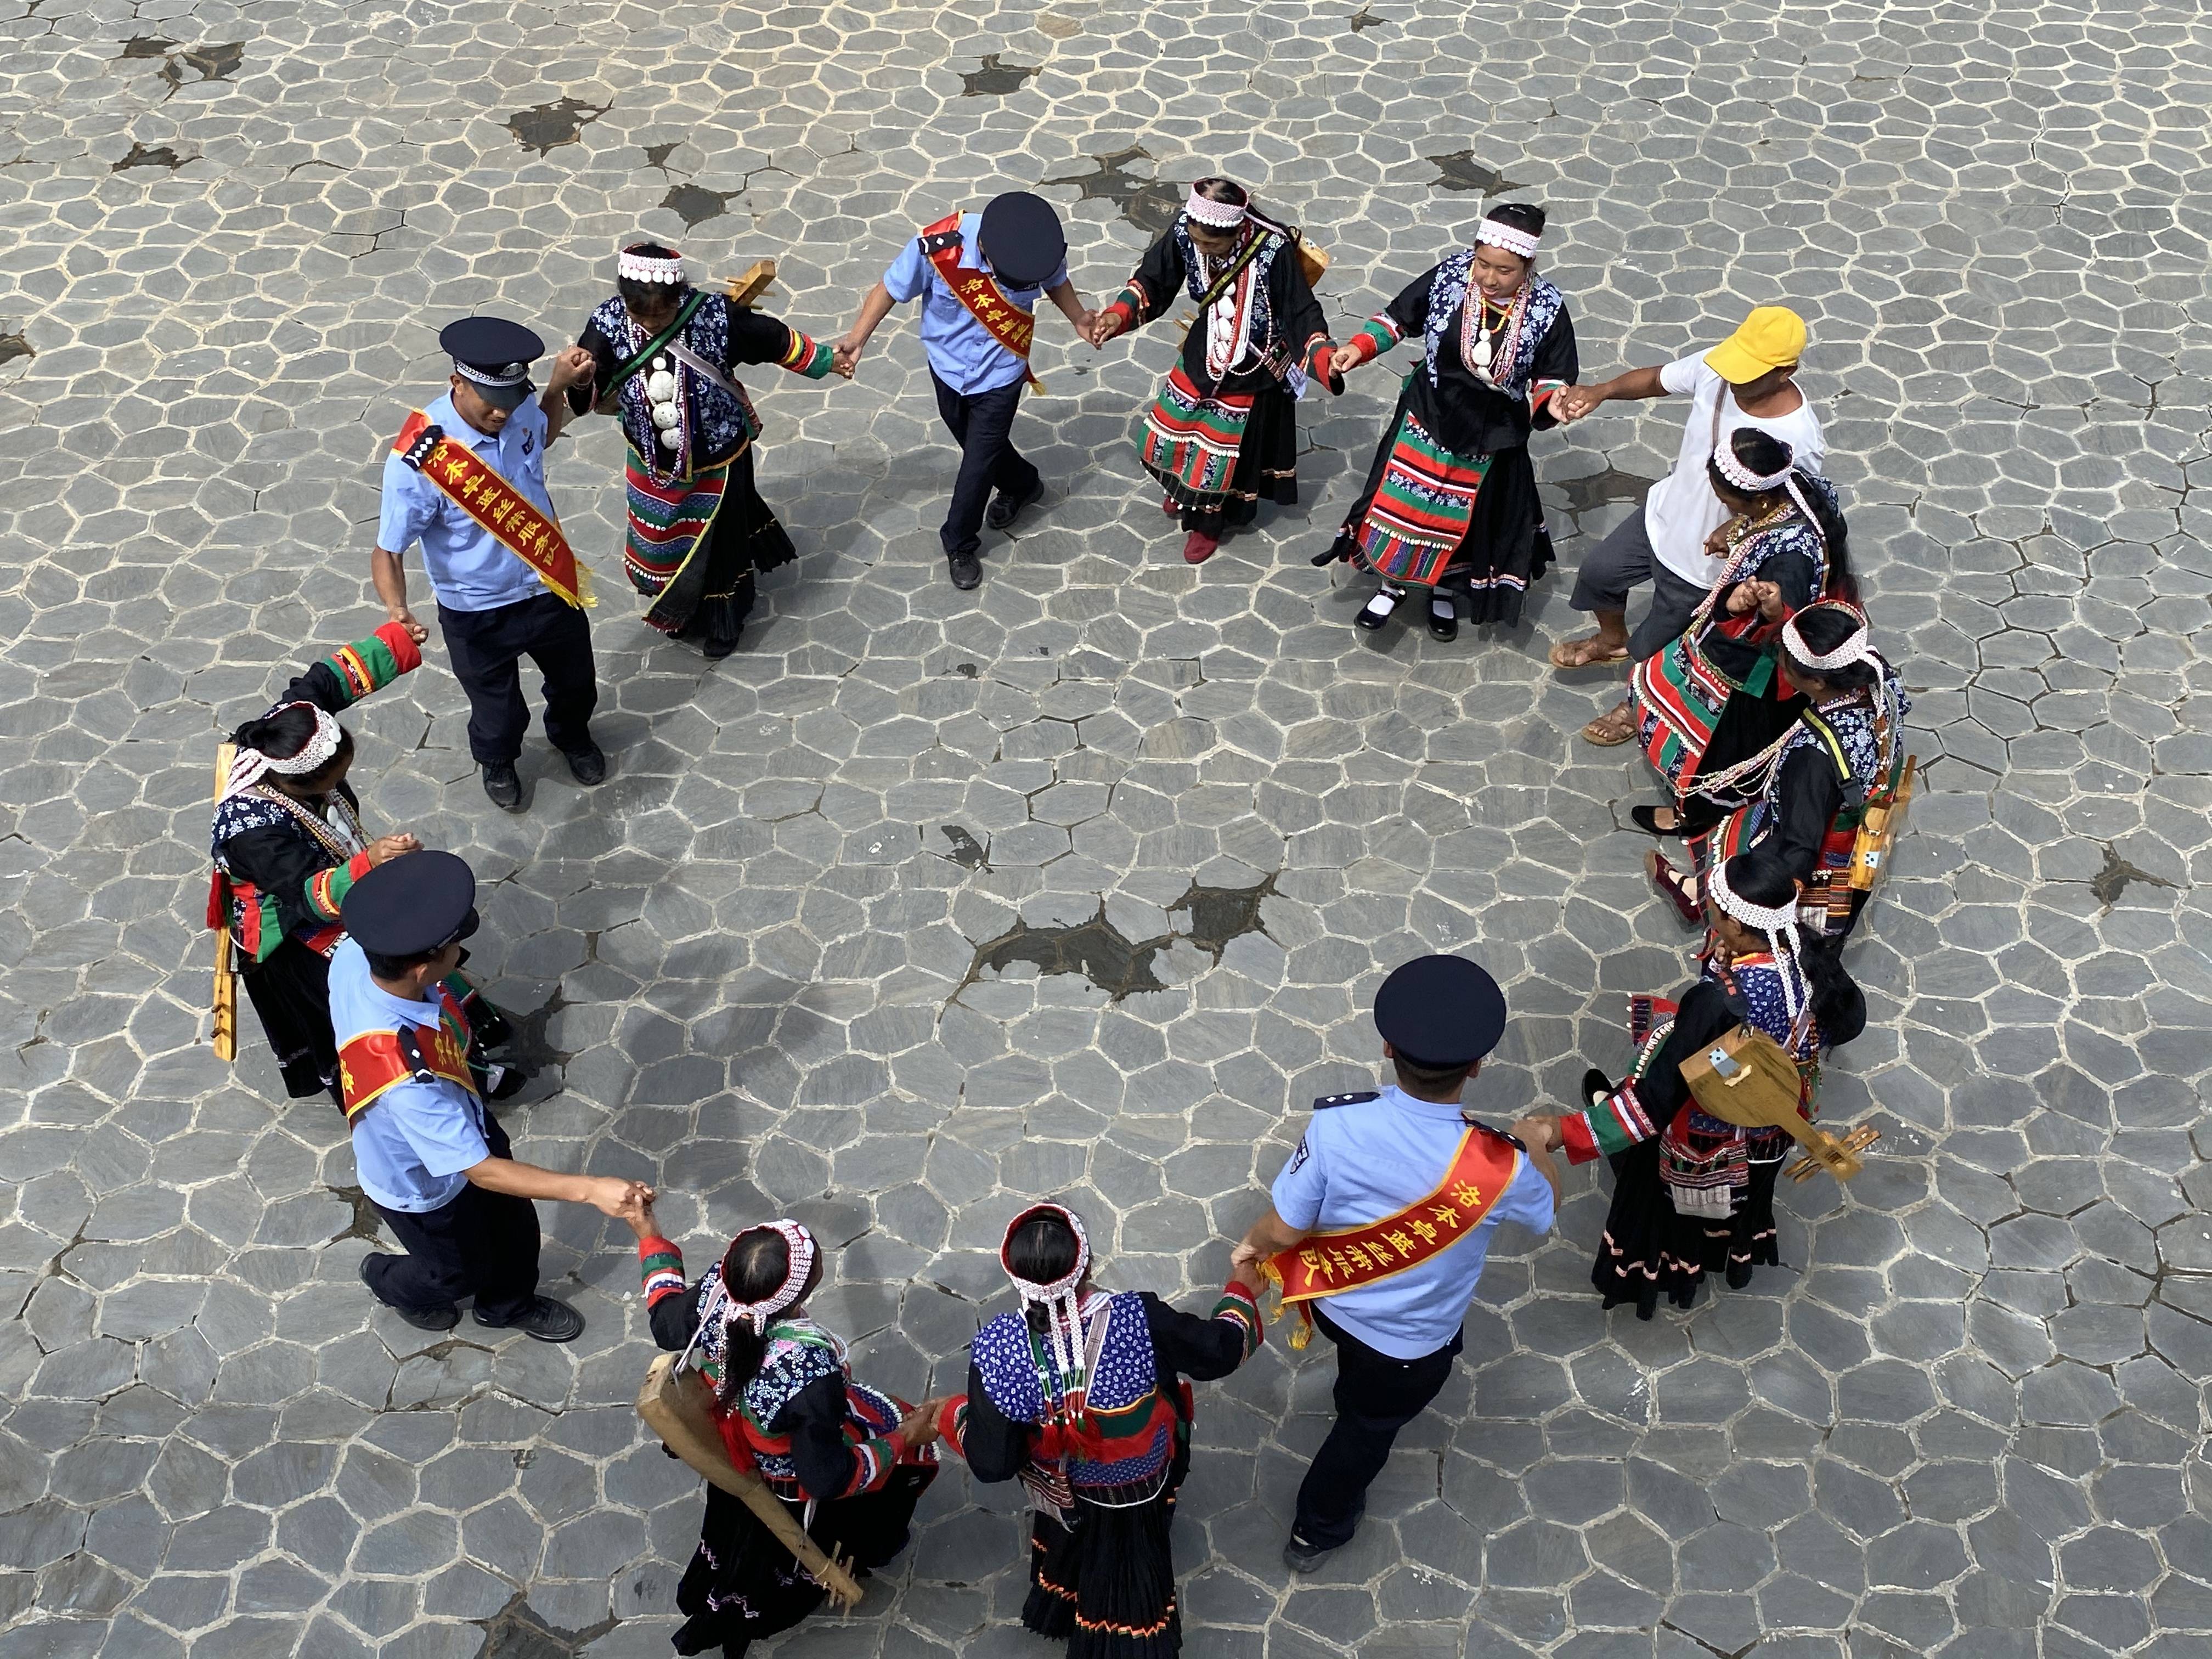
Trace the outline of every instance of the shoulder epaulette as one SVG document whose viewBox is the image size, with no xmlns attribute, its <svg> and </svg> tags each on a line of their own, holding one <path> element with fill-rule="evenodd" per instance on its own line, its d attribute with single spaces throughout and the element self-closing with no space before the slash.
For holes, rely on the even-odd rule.
<svg viewBox="0 0 2212 1659">
<path fill-rule="evenodd" d="M 960 246 L 963 240 L 960 231 L 957 226 L 952 228 L 932 234 L 923 234 L 917 238 L 918 246 L 924 257 L 932 256 L 948 248 Z"/>
<path fill-rule="evenodd" d="M 1368 1091 L 1350 1092 L 1316 1098 L 1313 1103 L 1313 1109 L 1317 1111 L 1350 1104 L 1369 1102 L 1379 1098 L 1379 1091 Z"/>
<path fill-rule="evenodd" d="M 1516 1137 L 1474 1118 L 1462 1110 L 1462 1120 L 1470 1128 L 1479 1130 L 1490 1136 L 1504 1141 L 1525 1152 L 1527 1146 Z"/>
<path fill-rule="evenodd" d="M 427 424 L 400 453 L 400 459 L 410 469 L 420 472 L 443 436 L 442 428 L 435 424 Z"/>
</svg>

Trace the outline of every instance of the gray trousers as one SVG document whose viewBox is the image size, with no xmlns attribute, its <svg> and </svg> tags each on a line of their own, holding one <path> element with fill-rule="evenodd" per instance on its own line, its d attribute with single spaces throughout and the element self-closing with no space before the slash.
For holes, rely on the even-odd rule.
<svg viewBox="0 0 2212 1659">
<path fill-rule="evenodd" d="M 1657 561 L 1649 540 L 1644 508 L 1640 505 L 1583 559 L 1570 603 L 1578 611 L 1626 611 L 1631 588 L 1648 581 L 1651 587 L 1651 607 L 1632 633 L 1628 647 L 1632 659 L 1639 661 L 1652 656 L 1682 634 L 1706 593 Z"/>
</svg>

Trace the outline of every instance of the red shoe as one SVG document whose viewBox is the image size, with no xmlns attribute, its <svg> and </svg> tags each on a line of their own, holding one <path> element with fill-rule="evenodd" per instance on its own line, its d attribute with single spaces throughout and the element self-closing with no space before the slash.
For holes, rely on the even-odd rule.
<svg viewBox="0 0 2212 1659">
<path fill-rule="evenodd" d="M 1698 894 L 1698 883 L 1694 876 L 1686 876 L 1676 871 L 1656 848 L 1645 854 L 1644 868 L 1656 890 L 1670 902 L 1683 922 L 1693 926 L 1702 925 L 1705 918 Z"/>
<path fill-rule="evenodd" d="M 1194 530 L 1188 536 L 1182 551 L 1182 556 L 1187 562 L 1194 565 L 1201 564 L 1212 556 L 1220 545 L 1220 538 Z"/>
</svg>

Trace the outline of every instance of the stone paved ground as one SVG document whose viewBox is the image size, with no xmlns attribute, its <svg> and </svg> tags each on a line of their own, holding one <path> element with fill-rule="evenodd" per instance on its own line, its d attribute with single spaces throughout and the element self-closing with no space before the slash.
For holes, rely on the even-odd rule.
<svg viewBox="0 0 2212 1659">
<path fill-rule="evenodd" d="M 1291 1587 L 1275 1557 L 1300 1460 L 1322 1432 L 1329 1368 L 1271 1347 L 1231 1384 L 1207 1392 L 1179 1537 L 1195 1654 L 1759 1655 L 2199 1653 L 2212 1625 L 2212 575 L 2200 538 L 2208 454 L 2203 110 L 2212 33 L 2194 12 L 2140 0 L 1876 7 L 1328 0 L 1328 4 L 187 4 L 186 0 L 12 0 L 0 27 L 0 1656 L 653 1656 L 699 1512 L 696 1484 L 641 1436 L 628 1401 L 647 1353 L 631 1258 L 596 1214 L 548 1211 L 548 1270 L 592 1322 L 571 1350 L 480 1333 L 431 1343 L 371 1310 L 353 1273 L 374 1219 L 334 1113 L 274 1103 L 275 1076 L 252 1028 L 234 1076 L 200 1043 L 210 948 L 198 924 L 215 732 L 256 710 L 280 668 L 378 619 L 365 582 L 375 459 L 439 375 L 434 331 L 483 305 L 562 331 L 604 291 L 617 239 L 639 227 L 676 236 L 708 270 L 784 259 L 786 313 L 826 332 L 908 227 L 1012 182 L 1039 181 L 1072 218 L 1073 266 L 1086 295 L 1109 292 L 1169 199 L 1159 183 L 1218 168 L 1314 229 L 1336 258 L 1323 294 L 1346 325 L 1468 231 L 1487 191 L 1549 205 L 1590 373 L 1659 360 L 1787 298 L 1814 319 L 1820 398 L 1880 620 L 1917 696 L 1931 793 L 1853 963 L 1875 999 L 1875 1027 L 1832 1068 L 1830 1109 L 1886 1135 L 1847 1194 L 1823 1180 L 1785 1194 L 1787 1271 L 1640 1325 L 1599 1312 L 1584 1280 L 1606 1184 L 1572 1177 L 1556 1237 L 1501 1242 L 1442 1409 L 1407 1433 L 1356 1546 Z M 1541 665 L 1573 621 L 1556 574 L 1520 631 L 1355 638 L 1356 585 L 1306 556 L 1324 544 L 1391 390 L 1382 371 L 1310 405 L 1307 500 L 1194 572 L 1176 560 L 1124 441 L 1174 343 L 1163 332 L 1097 359 L 1047 319 L 1051 394 L 1022 417 L 1053 486 L 978 594 L 941 580 L 933 526 L 951 453 L 933 422 L 910 320 L 859 383 L 765 385 L 767 486 L 804 551 L 769 583 L 744 653 L 716 669 L 641 629 L 615 568 L 617 446 L 605 422 L 556 456 L 554 486 L 609 594 L 595 621 L 617 781 L 587 798 L 527 756 L 526 817 L 492 811 L 472 778 L 443 656 L 359 714 L 373 816 L 465 853 L 489 884 L 481 959 L 547 1066 L 510 1119 L 526 1156 L 659 1181 L 667 1217 L 702 1257 L 737 1222 L 789 1208 L 843 1247 L 823 1311 L 886 1384 L 951 1385 L 963 1337 L 1000 1303 L 988 1250 L 1018 1198 L 1073 1198 L 1107 1241 L 1115 1283 L 1213 1283 L 1296 1131 L 1302 1102 L 1370 1077 L 1370 990 L 1407 955 L 1470 950 L 1508 981 L 1520 1017 L 1478 1101 L 1498 1116 L 1565 1096 L 1587 1058 L 1617 1064 L 1622 995 L 1682 979 L 1686 939 L 1649 896 L 1617 830 L 1638 767 L 1572 737 L 1611 683 L 1559 684 Z M 806 1628 L 775 1649 L 795 1656 L 1044 1652 L 1010 1624 L 1020 1600 L 1015 1505 L 954 1474 L 932 1493 L 912 1550 L 852 1623 Z M 1664 463 L 1668 412 L 1606 415 L 1537 457 L 1568 568 Z"/>
</svg>

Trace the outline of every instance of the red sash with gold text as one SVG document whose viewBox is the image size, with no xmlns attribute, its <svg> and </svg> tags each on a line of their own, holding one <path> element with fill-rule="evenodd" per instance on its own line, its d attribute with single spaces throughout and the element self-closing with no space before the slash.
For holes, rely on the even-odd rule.
<svg viewBox="0 0 2212 1659">
<path fill-rule="evenodd" d="M 1295 1248 L 1281 1252 L 1262 1265 L 1265 1275 L 1280 1287 L 1283 1307 L 1297 1306 L 1301 1323 L 1291 1336 L 1291 1346 L 1303 1349 L 1311 1339 L 1310 1302 L 1379 1282 L 1432 1260 L 1474 1233 L 1513 1178 L 1517 1154 L 1515 1142 L 1484 1127 L 1469 1127 L 1440 1183 L 1431 1194 L 1393 1214 L 1350 1228 L 1312 1234 Z"/>
<path fill-rule="evenodd" d="M 1034 332 L 1034 316 L 1012 304 L 989 273 L 960 264 L 963 241 L 957 234 L 960 216 L 957 212 L 924 228 L 920 234 L 928 258 L 950 291 L 1000 344 L 1023 361 L 1028 384 L 1042 391 L 1042 382 L 1027 368 Z"/>
<path fill-rule="evenodd" d="M 362 1033 L 349 1039 L 339 1049 L 339 1075 L 343 1109 L 349 1126 L 391 1088 L 407 1081 L 447 1080 L 475 1095 L 477 1087 L 467 1060 L 472 1034 L 467 1019 L 453 993 L 442 983 L 435 988 L 442 1017 L 435 1028 L 407 1025 Z"/>
<path fill-rule="evenodd" d="M 449 441 L 420 410 L 411 412 L 392 447 L 403 461 L 460 506 L 471 518 L 532 568 L 556 595 L 573 606 L 595 605 L 586 573 L 580 568 L 561 528 L 502 476 L 465 446 Z"/>
</svg>

